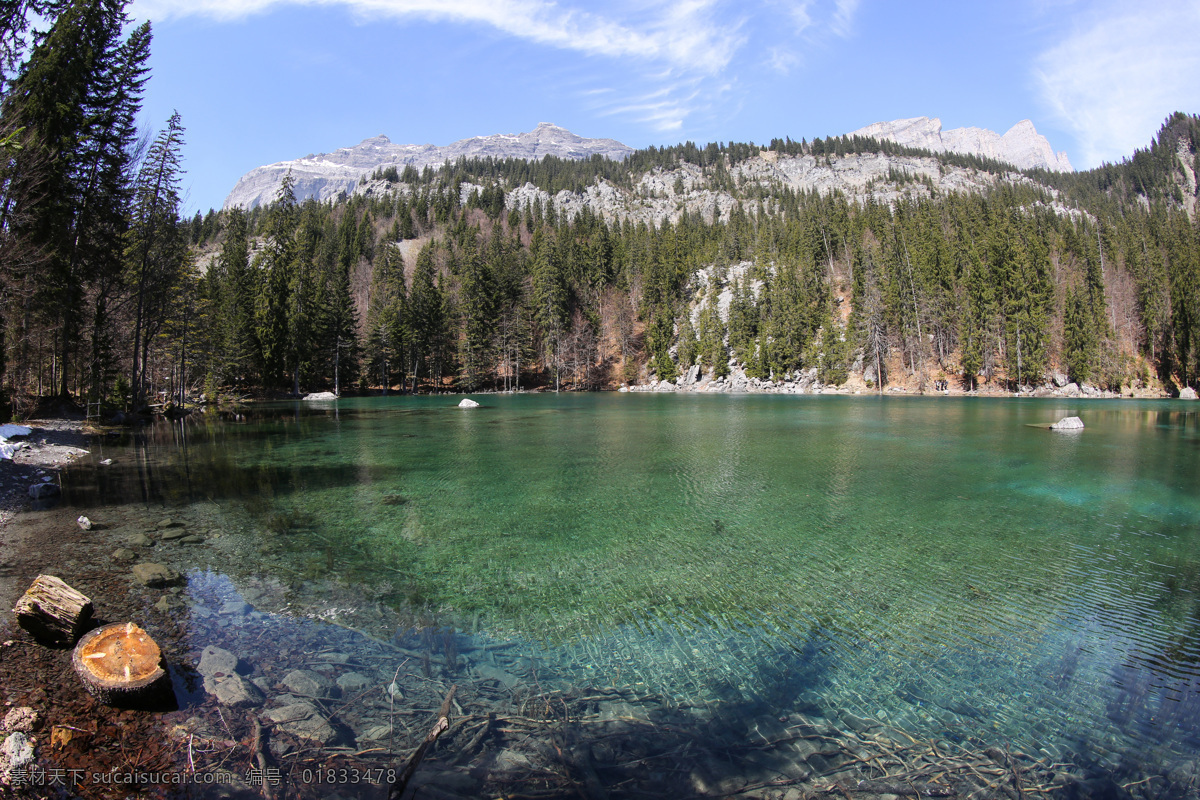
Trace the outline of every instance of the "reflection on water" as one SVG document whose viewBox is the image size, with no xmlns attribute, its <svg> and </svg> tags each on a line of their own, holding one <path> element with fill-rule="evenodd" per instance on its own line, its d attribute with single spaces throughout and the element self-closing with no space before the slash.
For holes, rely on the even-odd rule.
<svg viewBox="0 0 1200 800">
<path fill-rule="evenodd" d="M 469 412 L 442 398 L 395 398 L 257 407 L 242 421 L 203 418 L 154 428 L 94 449 L 92 463 L 74 467 L 63 483 L 67 501 L 78 506 L 141 504 L 219 510 L 221 565 L 229 574 L 274 580 L 296 611 L 350 597 L 346 620 L 377 606 L 427 613 L 480 641 L 517 641 L 567 682 L 638 686 L 684 702 L 754 714 L 766 709 L 869 718 L 948 742 L 1011 743 L 1054 758 L 1071 751 L 1110 765 L 1129 755 L 1163 764 L 1200 752 L 1200 428 L 1197 413 L 1181 403 L 586 395 L 491 397 Z M 1079 415 L 1089 427 L 1071 437 L 1027 425 Z"/>
</svg>

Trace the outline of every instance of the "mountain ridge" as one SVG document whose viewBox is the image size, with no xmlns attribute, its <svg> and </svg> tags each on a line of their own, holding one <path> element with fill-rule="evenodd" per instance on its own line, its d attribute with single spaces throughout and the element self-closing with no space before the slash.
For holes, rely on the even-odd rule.
<svg viewBox="0 0 1200 800">
<path fill-rule="evenodd" d="M 285 175 L 291 173 L 295 182 L 293 189 L 298 199 L 313 197 L 322 201 L 353 190 L 363 175 L 391 166 L 400 168 L 434 166 L 462 158 L 488 157 L 539 160 L 548 155 L 581 160 L 597 154 L 620 161 L 633 152 L 631 148 L 611 138 L 585 138 L 552 123 L 542 122 L 532 131 L 515 134 L 497 134 L 465 138 L 444 146 L 429 144 L 395 144 L 384 134 L 370 137 L 353 146 L 258 167 L 242 176 L 222 204 L 227 209 L 236 206 L 250 208 L 273 201 Z"/>
<path fill-rule="evenodd" d="M 585 159 L 595 155 L 622 161 L 635 150 L 612 138 L 585 138 L 552 123 L 542 122 L 532 131 L 516 134 L 496 134 L 465 138 L 444 146 L 429 144 L 394 144 L 384 133 L 370 137 L 353 146 L 254 168 L 240 179 L 225 200 L 223 208 L 238 206 L 250 208 L 273 201 L 285 175 L 292 173 L 297 200 L 313 198 L 324 201 L 355 190 L 363 176 L 393 166 L 402 169 L 410 165 L 418 169 L 464 158 L 488 157 L 539 160 L 548 155 L 569 159 Z M 943 131 L 940 118 L 917 117 L 872 124 L 848 134 L 873 138 L 938 153 L 972 154 L 1008 163 L 1022 169 L 1040 168 L 1062 172 L 1074 171 L 1065 153 L 1055 153 L 1047 139 L 1038 133 L 1030 120 L 1021 120 L 1002 135 L 987 129 L 967 127 Z"/>
<path fill-rule="evenodd" d="M 850 132 L 850 136 L 860 136 L 891 141 L 906 147 L 928 150 L 935 153 L 948 152 L 985 157 L 1012 164 L 1022 169 L 1045 169 L 1058 172 L 1074 172 L 1073 168 L 1065 152 L 1055 152 L 1046 138 L 1039 133 L 1030 119 L 1021 120 L 1002 135 L 988 129 L 969 127 L 943 130 L 940 118 L 921 117 L 878 122 Z"/>
</svg>

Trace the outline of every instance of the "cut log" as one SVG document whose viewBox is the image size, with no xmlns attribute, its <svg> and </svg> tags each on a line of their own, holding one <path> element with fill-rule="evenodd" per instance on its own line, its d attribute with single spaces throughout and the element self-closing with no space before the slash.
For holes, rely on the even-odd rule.
<svg viewBox="0 0 1200 800">
<path fill-rule="evenodd" d="M 42 641 L 60 645 L 73 645 L 93 618 L 93 606 L 91 600 L 55 576 L 39 575 L 14 608 L 20 626 Z"/>
<path fill-rule="evenodd" d="M 109 624 L 86 634 L 75 648 L 72 659 L 75 670 L 88 692 L 108 705 L 126 706 L 157 702 L 167 691 L 169 684 L 160 649 L 147 632 L 132 622 Z"/>
</svg>

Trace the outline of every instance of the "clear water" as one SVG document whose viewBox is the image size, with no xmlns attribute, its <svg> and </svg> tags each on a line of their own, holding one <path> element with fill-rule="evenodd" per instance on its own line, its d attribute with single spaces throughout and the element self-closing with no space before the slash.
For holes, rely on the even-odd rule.
<svg viewBox="0 0 1200 800">
<path fill-rule="evenodd" d="M 403 609 L 418 606 L 480 637 L 515 640 L 577 685 L 634 685 L 722 713 L 805 712 L 880 719 L 921 736 L 982 744 L 1013 744 L 1055 758 L 1080 754 L 1103 767 L 1130 758 L 1157 765 L 1200 755 L 1200 418 L 1195 404 L 1164 402 L 595 394 L 481 396 L 482 409 L 458 410 L 456 397 L 386 398 L 258 407 L 243 421 L 193 421 L 99 448 L 66 477 L 67 500 L 79 506 L 135 504 L 215 510 L 227 552 L 248 554 L 239 568 L 301 591 L 307 587 Z M 1064 434 L 1031 426 L 1078 414 L 1087 430 Z"/>
</svg>

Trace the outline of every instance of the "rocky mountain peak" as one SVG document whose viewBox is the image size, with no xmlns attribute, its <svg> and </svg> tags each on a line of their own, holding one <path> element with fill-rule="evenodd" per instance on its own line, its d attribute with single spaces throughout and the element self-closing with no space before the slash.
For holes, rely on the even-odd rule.
<svg viewBox="0 0 1200 800">
<path fill-rule="evenodd" d="M 273 201 L 285 175 L 292 173 L 296 198 L 302 200 L 312 197 L 325 200 L 353 190 L 363 176 L 389 166 L 435 167 L 460 158 L 511 158 L 539 160 L 548 155 L 570 159 L 585 159 L 597 154 L 619 161 L 633 152 L 631 148 L 613 139 L 589 139 L 553 124 L 542 122 L 532 131 L 516 134 L 499 134 L 462 139 L 446 146 L 406 144 L 395 144 L 384 134 L 365 139 L 354 146 L 255 168 L 242 177 L 225 200 L 224 208 L 238 206 L 249 208 Z"/>
<path fill-rule="evenodd" d="M 943 130 L 940 118 L 917 117 L 876 123 L 854 131 L 850 134 L 889 140 L 907 147 L 924 149 L 934 152 L 950 152 L 976 155 L 1010 163 L 1022 169 L 1044 168 L 1053 171 L 1074 171 L 1065 152 L 1055 153 L 1047 139 L 1038 133 L 1031 120 L 1025 119 L 1012 126 L 1003 136 L 991 130 L 973 127 Z"/>
</svg>

